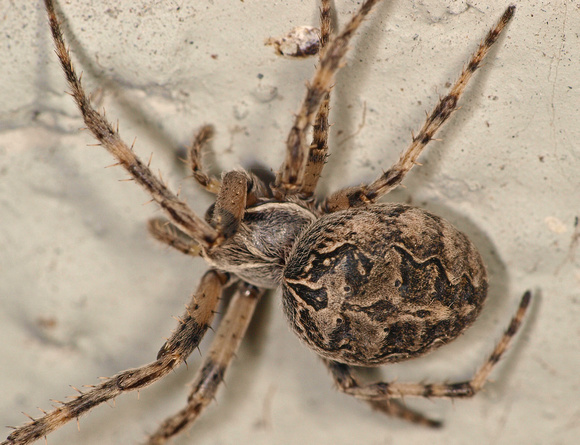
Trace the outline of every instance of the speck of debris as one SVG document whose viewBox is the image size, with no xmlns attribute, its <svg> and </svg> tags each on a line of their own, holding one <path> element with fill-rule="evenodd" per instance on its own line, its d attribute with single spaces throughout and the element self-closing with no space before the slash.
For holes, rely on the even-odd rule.
<svg viewBox="0 0 580 445">
<path fill-rule="evenodd" d="M 267 103 L 275 99 L 278 95 L 278 90 L 276 87 L 269 85 L 265 85 L 261 84 L 254 88 L 252 92 L 252 96 L 259 102 L 263 103 Z"/>
<path fill-rule="evenodd" d="M 245 118 L 249 113 L 249 109 L 247 103 L 243 101 L 240 102 L 234 106 L 233 110 L 234 112 L 234 116 L 237 120 L 241 120 Z"/>
<path fill-rule="evenodd" d="M 566 226 L 561 220 L 557 218 L 552 216 L 547 216 L 544 221 L 548 228 L 548 229 L 554 233 L 559 234 L 565 233 L 567 231 L 567 227 Z"/>
<path fill-rule="evenodd" d="M 276 54 L 282 56 L 300 58 L 311 56 L 317 54 L 320 46 L 320 29 L 308 26 L 298 26 L 293 29 L 285 36 L 278 38 L 268 38 L 264 44 L 274 47 Z"/>
<path fill-rule="evenodd" d="M 36 321 L 37 325 L 41 328 L 46 329 L 52 329 L 56 327 L 57 326 L 57 322 L 56 318 L 52 317 L 45 317 L 41 316 L 36 319 Z"/>
<path fill-rule="evenodd" d="M 120 11 L 119 9 L 115 8 L 114 9 L 110 8 L 106 10 L 105 9 L 105 14 L 106 14 L 115 19 L 117 19 L 119 15 Z"/>
<path fill-rule="evenodd" d="M 258 73 L 257 78 L 261 80 L 262 78 L 263 80 L 264 76 L 262 73 Z"/>
</svg>

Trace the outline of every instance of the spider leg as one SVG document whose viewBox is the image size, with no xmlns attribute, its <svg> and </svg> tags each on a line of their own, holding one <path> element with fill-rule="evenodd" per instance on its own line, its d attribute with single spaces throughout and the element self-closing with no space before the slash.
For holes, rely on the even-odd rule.
<svg viewBox="0 0 580 445">
<path fill-rule="evenodd" d="M 494 367 L 498 362 L 521 325 L 531 298 L 531 294 L 528 290 L 522 298 L 517 311 L 504 334 L 484 364 L 474 375 L 471 380 L 452 384 L 443 383 L 433 384 L 409 383 L 397 383 L 381 382 L 370 384 L 360 384 L 353 375 L 350 366 L 330 360 L 325 360 L 339 390 L 347 394 L 369 401 L 383 401 L 392 398 L 400 398 L 406 396 L 413 396 L 430 398 L 435 397 L 464 398 L 473 396 L 482 389 Z"/>
<path fill-rule="evenodd" d="M 249 176 L 244 172 L 238 171 L 231 171 L 224 174 L 222 178 L 222 184 L 218 194 L 212 216 L 212 223 L 219 231 L 221 235 L 225 238 L 232 236 L 237 230 L 243 218 L 246 206 Z"/>
<path fill-rule="evenodd" d="M 300 188 L 304 182 L 305 166 L 308 159 L 309 147 L 306 142 L 306 133 L 318 112 L 321 103 L 331 89 L 336 72 L 340 69 L 342 60 L 348 50 L 348 43 L 364 19 L 379 0 L 366 0 L 341 32 L 330 41 L 323 53 L 310 84 L 308 85 L 306 94 L 299 112 L 296 116 L 286 142 L 287 148 L 286 158 L 276 176 L 274 187 L 275 196 L 281 200 L 285 195 L 300 193 Z"/>
<path fill-rule="evenodd" d="M 227 238 L 233 235 L 237 232 L 239 226 L 243 219 L 246 208 L 253 205 L 262 197 L 267 196 L 266 187 L 262 181 L 254 175 L 242 170 L 240 171 L 231 171 L 223 174 L 220 189 L 216 201 L 215 206 L 212 211 L 211 221 L 213 226 L 217 228 L 221 237 Z"/>
<path fill-rule="evenodd" d="M 201 413 L 214 398 L 230 364 L 237 351 L 252 317 L 255 308 L 264 291 L 246 283 L 241 283 L 230 301 L 227 311 L 218 328 L 208 354 L 199 369 L 192 383 L 192 388 L 188 397 L 186 406 L 176 414 L 166 419 L 148 439 L 147 444 L 152 445 L 161 445 L 193 424 Z"/>
<path fill-rule="evenodd" d="M 201 186 L 211 193 L 218 194 L 222 183 L 219 179 L 214 176 L 210 176 L 203 167 L 202 160 L 202 151 L 214 134 L 214 128 L 210 125 L 204 125 L 196 134 L 192 144 L 188 151 L 188 163 L 194 178 Z M 247 194 L 247 206 L 253 205 L 261 197 L 269 196 L 268 188 L 258 177 L 251 173 L 245 172 L 249 184 Z"/>
<path fill-rule="evenodd" d="M 201 252 L 199 245 L 193 240 L 164 218 L 153 218 L 148 221 L 148 231 L 155 239 L 185 254 L 193 256 L 199 256 Z"/>
<path fill-rule="evenodd" d="M 232 171 L 224 174 L 223 179 L 220 183 L 216 203 L 212 209 L 211 220 L 212 226 L 216 227 L 221 237 L 227 238 L 235 234 L 243 218 L 246 207 L 255 203 L 265 190 L 263 183 L 256 177 L 244 171 Z M 154 218 L 148 221 L 148 230 L 155 239 L 188 255 L 197 256 L 201 254 L 201 248 L 197 242 L 169 221 L 163 218 Z"/>
<path fill-rule="evenodd" d="M 97 112 L 92 106 L 73 67 L 69 52 L 65 45 L 62 32 L 57 18 L 52 0 L 44 0 L 50 22 L 50 26 L 57 54 L 70 87 L 72 95 L 82 114 L 85 123 L 99 143 L 117 159 L 118 163 L 131 175 L 132 179 L 141 185 L 162 208 L 174 224 L 190 236 L 203 248 L 208 248 L 214 245 L 219 235 L 218 231 L 197 215 L 166 186 L 158 177 L 154 175 L 146 164 L 141 161 L 127 144 L 121 139 L 119 134 L 101 113 Z"/>
<path fill-rule="evenodd" d="M 373 410 L 378 411 L 390 416 L 399 418 L 413 423 L 436 428 L 442 426 L 442 422 L 428 418 L 422 414 L 411 409 L 404 405 L 402 401 L 394 399 L 385 399 L 381 400 L 365 400 Z M 342 390 L 343 387 L 349 387 L 354 385 L 358 385 L 357 379 L 354 375 L 350 366 L 336 363 L 329 360 L 324 360 L 325 365 L 329 368 L 338 387 Z"/>
<path fill-rule="evenodd" d="M 409 408 L 401 401 L 393 399 L 389 399 L 387 400 L 367 400 L 366 402 L 370 405 L 373 410 L 381 412 L 387 415 L 405 420 L 412 423 L 434 428 L 438 428 L 442 426 L 442 422 L 440 421 L 431 419 L 416 411 Z"/>
<path fill-rule="evenodd" d="M 229 278 L 227 274 L 210 269 L 202 278 L 197 290 L 175 330 L 160 350 L 155 361 L 139 368 L 127 370 L 107 379 L 66 403 L 61 403 L 55 409 L 25 425 L 15 429 L 1 445 L 22 445 L 30 443 L 43 437 L 62 426 L 69 421 L 78 418 L 91 409 L 104 402 L 114 398 L 125 392 L 138 390 L 150 385 L 167 374 L 187 359 L 192 352 L 197 347 L 211 323 L 223 289 Z"/>
<path fill-rule="evenodd" d="M 324 96 L 320 104 L 313 126 L 313 139 L 308 151 L 308 155 L 304 172 L 303 183 L 298 185 L 300 192 L 300 198 L 305 199 L 311 198 L 315 190 L 327 157 L 328 149 L 329 123 L 328 119 L 330 108 L 330 90 Z M 331 18 L 330 14 L 331 4 L 330 0 L 322 0 L 320 12 L 320 32 L 319 63 L 330 38 L 331 30 Z"/>
<path fill-rule="evenodd" d="M 447 95 L 439 100 L 439 102 L 428 116 L 423 126 L 417 135 L 413 137 L 411 144 L 401 155 L 398 161 L 371 184 L 346 188 L 338 191 L 329 196 L 322 207 L 328 212 L 333 212 L 374 202 L 400 184 L 405 176 L 417 162 L 417 158 L 428 143 L 432 140 L 439 129 L 456 109 L 459 100 L 469 81 L 499 36 L 514 14 L 515 6 L 509 6 L 495 26 L 491 29 L 476 51 Z"/>
<path fill-rule="evenodd" d="M 195 180 L 204 188 L 211 193 L 217 194 L 221 186 L 221 181 L 217 178 L 208 174 L 203 167 L 202 160 L 202 153 L 207 144 L 214 134 L 214 128 L 210 125 L 205 125 L 198 130 L 188 151 L 188 164 Z"/>
</svg>

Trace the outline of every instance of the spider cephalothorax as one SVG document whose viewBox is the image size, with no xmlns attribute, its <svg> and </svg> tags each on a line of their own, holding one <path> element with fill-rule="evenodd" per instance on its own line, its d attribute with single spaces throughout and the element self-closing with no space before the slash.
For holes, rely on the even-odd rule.
<svg viewBox="0 0 580 445">
<path fill-rule="evenodd" d="M 57 53 L 74 97 L 89 130 L 164 211 L 166 219 L 150 220 L 149 229 L 153 237 L 186 254 L 202 256 L 210 266 L 177 327 L 151 364 L 122 372 L 81 393 L 77 397 L 12 432 L 3 445 L 31 443 L 101 403 L 127 391 L 138 390 L 158 380 L 187 359 L 210 326 L 221 295 L 227 285 L 235 288 L 210 348 L 194 380 L 185 408 L 164 421 L 148 439 L 151 444 L 163 443 L 193 423 L 213 398 L 246 330 L 263 290 L 282 287 L 283 308 L 295 333 L 324 360 L 339 390 L 364 400 L 374 409 L 425 425 L 437 426 L 441 423 L 426 418 L 393 399 L 409 396 L 434 397 L 470 397 L 480 390 L 522 322 L 531 295 L 527 292 L 503 337 L 483 365 L 468 382 L 431 384 L 389 382 L 359 383 L 350 366 L 373 366 L 414 358 L 456 338 L 480 314 L 487 292 L 487 276 L 481 257 L 469 239 L 448 222 L 424 210 L 400 204 L 378 204 L 377 200 L 400 184 L 407 172 L 417 163 L 417 157 L 456 108 L 460 97 L 477 68 L 513 15 L 515 7 L 510 6 L 487 35 L 447 94 L 441 98 L 397 162 L 371 183 L 342 189 L 320 200 L 313 195 L 328 153 L 328 119 L 330 92 L 352 36 L 378 0 L 366 0 L 342 30 L 330 38 L 330 0 L 322 0 L 319 48 L 320 60 L 287 139 L 286 158 L 270 184 L 243 170 L 228 172 L 219 179 L 208 175 L 201 164 L 201 151 L 213 131 L 205 125 L 195 137 L 188 159 L 195 181 L 218 197 L 203 219 L 197 215 L 152 172 L 121 139 L 116 129 L 92 106 L 76 74 L 62 36 L 52 0 L 45 0 Z M 309 128 L 313 128 L 311 142 L 307 141 Z"/>
<path fill-rule="evenodd" d="M 269 288 L 275 288 L 280 285 L 284 268 L 298 235 L 316 220 L 316 216 L 309 210 L 295 203 L 266 201 L 246 209 L 243 218 L 234 235 L 227 239 L 224 243 L 205 253 L 204 257 L 214 267 L 233 273 L 247 282 L 259 287 Z"/>
</svg>

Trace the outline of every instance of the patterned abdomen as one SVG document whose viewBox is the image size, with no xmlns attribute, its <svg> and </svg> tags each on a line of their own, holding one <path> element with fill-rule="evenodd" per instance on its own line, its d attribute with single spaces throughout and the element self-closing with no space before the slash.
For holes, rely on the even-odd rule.
<svg viewBox="0 0 580 445">
<path fill-rule="evenodd" d="M 338 212 L 323 216 L 307 229 L 296 241 L 285 267 L 282 280 L 284 309 L 296 334 L 320 355 L 347 364 L 369 366 L 404 360 L 421 355 L 455 338 L 474 321 L 482 308 L 487 292 L 486 271 L 479 253 L 467 237 L 446 221 L 421 209 L 399 204 L 377 204 L 369 207 Z"/>
</svg>

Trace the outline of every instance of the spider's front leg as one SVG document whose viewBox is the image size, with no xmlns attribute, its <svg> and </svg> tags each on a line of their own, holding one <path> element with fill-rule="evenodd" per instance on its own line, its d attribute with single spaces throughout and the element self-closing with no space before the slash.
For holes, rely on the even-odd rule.
<svg viewBox="0 0 580 445">
<path fill-rule="evenodd" d="M 470 380 L 452 384 L 444 383 L 432 384 L 414 383 L 380 382 L 369 384 L 361 384 L 355 377 L 350 366 L 332 360 L 324 359 L 325 363 L 330 371 L 339 390 L 345 393 L 367 401 L 372 407 L 380 409 L 380 403 L 393 398 L 403 398 L 407 396 L 412 396 L 429 398 L 434 397 L 461 398 L 472 397 L 482 389 L 495 365 L 497 364 L 508 347 L 510 342 L 520 328 L 531 299 L 531 294 L 528 290 L 522 298 L 517 311 L 504 334 L 486 361 Z M 386 409 L 381 409 L 384 413 L 394 415 L 431 426 L 438 426 L 438 424 L 432 421 L 425 422 L 423 417 L 415 419 L 408 416 L 408 412 L 397 410 L 390 412 Z"/>
<path fill-rule="evenodd" d="M 178 326 L 160 350 L 156 360 L 142 367 L 124 371 L 94 386 L 88 386 L 90 389 L 66 403 L 61 404 L 55 409 L 25 425 L 15 429 L 1 445 L 24 445 L 38 440 L 64 425 L 71 420 L 76 419 L 93 408 L 126 392 L 137 390 L 147 387 L 167 374 L 187 359 L 200 342 L 212 322 L 222 291 L 229 279 L 228 275 L 211 269 L 203 277 L 197 290 L 180 321 Z"/>
<path fill-rule="evenodd" d="M 248 199 L 254 197 L 248 191 L 252 186 L 252 177 L 244 171 L 233 171 L 224 174 L 215 205 L 212 209 L 211 223 L 217 230 L 220 236 L 215 240 L 217 244 L 235 234 L 243 218 Z M 201 247 L 193 239 L 170 222 L 162 218 L 155 218 L 148 221 L 148 230 L 155 239 L 188 255 L 197 256 L 201 254 Z"/>
<path fill-rule="evenodd" d="M 308 149 L 308 154 L 304 168 L 303 183 L 297 184 L 300 197 L 304 199 L 308 199 L 312 197 L 315 190 L 327 157 L 328 149 L 330 100 L 330 91 L 328 91 L 323 98 L 320 104 L 313 126 L 312 142 Z M 322 0 L 320 14 L 320 29 L 319 64 L 328 44 L 331 32 L 330 0 Z"/>
<path fill-rule="evenodd" d="M 490 30 L 447 95 L 441 98 L 439 102 L 428 116 L 424 124 L 409 146 L 401 155 L 397 162 L 372 183 L 343 189 L 334 193 L 325 200 L 321 208 L 328 212 L 333 212 L 372 203 L 399 185 L 405 176 L 417 162 L 418 157 L 426 146 L 434 137 L 436 133 L 458 107 L 458 102 L 472 76 L 479 67 L 492 46 L 497 40 L 502 31 L 512 18 L 515 11 L 515 6 L 509 6 L 495 26 Z"/>
<path fill-rule="evenodd" d="M 150 445 L 161 445 L 195 422 L 205 407 L 213 400 L 229 366 L 239 347 L 251 320 L 255 308 L 264 291 L 246 283 L 241 283 L 230 301 L 226 314 L 220 323 L 208 354 L 199 369 L 192 383 L 192 388 L 187 400 L 187 405 L 173 416 L 167 418 L 149 438 L 147 442 Z"/>
<path fill-rule="evenodd" d="M 185 254 L 193 256 L 199 256 L 201 252 L 199 245 L 193 240 L 164 218 L 153 218 L 148 221 L 148 231 L 155 239 Z"/>
<path fill-rule="evenodd" d="M 308 86 L 306 94 L 287 139 L 287 150 L 285 160 L 277 174 L 274 188 L 276 196 L 281 200 L 285 195 L 301 193 L 301 188 L 306 187 L 306 193 L 311 195 L 323 165 L 326 152 L 324 147 L 317 148 L 316 145 L 308 146 L 306 142 L 306 134 L 317 114 L 323 118 L 320 122 L 324 124 L 324 115 L 329 110 L 325 110 L 324 101 L 331 89 L 334 79 L 348 50 L 348 44 L 364 19 L 372 9 L 381 0 L 366 0 L 342 31 L 332 39 L 326 47 L 322 49 L 321 58 L 314 75 Z M 324 1 L 322 10 L 323 24 L 326 19 L 324 15 L 329 7 L 329 3 Z M 322 127 L 320 139 L 325 142 L 327 130 Z M 308 169 L 309 179 L 305 178 L 308 163 L 311 163 Z"/>
<path fill-rule="evenodd" d="M 162 209 L 175 225 L 192 238 L 203 248 L 209 248 L 215 245 L 221 237 L 219 232 L 203 219 L 198 216 L 163 183 L 133 151 L 121 138 L 117 130 L 107 120 L 104 116 L 93 108 L 79 78 L 76 73 L 68 50 L 67 50 L 52 0 L 44 0 L 49 19 L 51 31 L 57 54 L 71 90 L 71 94 L 75 101 L 83 117 L 85 124 L 99 142 L 131 176 L 131 178 L 141 185 L 145 190 Z"/>
</svg>

